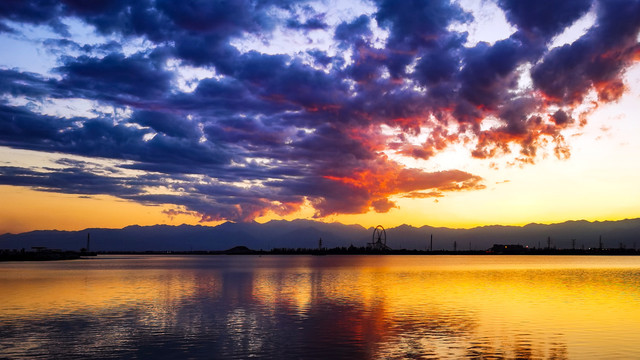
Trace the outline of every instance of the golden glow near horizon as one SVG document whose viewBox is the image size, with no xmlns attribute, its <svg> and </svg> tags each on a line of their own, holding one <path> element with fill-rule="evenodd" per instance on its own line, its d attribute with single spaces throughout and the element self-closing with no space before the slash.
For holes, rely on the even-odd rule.
<svg viewBox="0 0 640 360">
<path fill-rule="evenodd" d="M 3 204 L 0 208 L 0 234 L 7 233 L 17 233 L 35 230 L 80 230 L 88 228 L 120 228 L 131 225 L 151 225 L 162 224 L 179 225 L 184 223 L 191 224 L 198 224 L 199 219 L 192 216 L 178 214 L 171 217 L 161 212 L 173 207 L 165 206 L 150 206 L 105 195 L 98 195 L 86 197 L 76 195 L 37 191 L 25 187 L 7 186 L 0 186 L 0 194 Z"/>
</svg>

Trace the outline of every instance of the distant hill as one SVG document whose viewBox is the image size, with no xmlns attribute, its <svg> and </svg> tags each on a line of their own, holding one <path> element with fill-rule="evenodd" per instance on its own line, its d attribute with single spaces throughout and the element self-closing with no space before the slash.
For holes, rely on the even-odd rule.
<svg viewBox="0 0 640 360">
<path fill-rule="evenodd" d="M 181 225 L 130 226 L 120 229 L 103 229 L 99 228 L 74 231 L 40 230 L 18 234 L 5 234 L 0 236 L 0 249 L 29 249 L 36 246 L 67 250 L 76 250 L 86 246 L 87 233 L 91 235 L 91 251 L 159 251 L 224 250 L 239 246 L 245 246 L 251 249 L 292 248 L 316 248 L 320 237 L 323 241 L 323 246 L 328 248 L 353 245 L 359 247 L 371 241 L 373 228 L 368 229 L 358 225 L 346 225 L 338 223 L 325 223 L 309 220 L 280 221 L 260 224 L 256 222 L 244 223 L 227 222 L 217 226 Z M 552 225 L 530 224 L 522 227 L 514 226 L 488 226 L 465 229 L 440 228 L 427 226 L 417 227 L 405 225 L 387 229 L 387 245 L 394 249 L 428 249 L 430 245 L 430 236 L 433 235 L 433 250 L 452 250 L 455 241 L 459 250 L 480 250 L 489 248 L 494 244 L 519 244 L 531 247 L 546 247 L 549 236 L 553 248 L 571 248 L 573 238 L 577 249 L 597 247 L 601 236 L 605 248 L 632 247 L 640 246 L 640 218 L 627 220 L 598 222 L 572 221 Z"/>
</svg>

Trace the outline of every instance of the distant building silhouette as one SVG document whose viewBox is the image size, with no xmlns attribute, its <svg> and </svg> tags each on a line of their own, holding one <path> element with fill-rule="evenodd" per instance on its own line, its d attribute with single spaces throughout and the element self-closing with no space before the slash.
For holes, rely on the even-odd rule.
<svg viewBox="0 0 640 360">
<path fill-rule="evenodd" d="M 527 250 L 523 245 L 515 244 L 507 244 L 509 245 L 501 244 L 494 244 L 488 251 L 488 252 L 498 254 L 522 254 L 526 252 Z"/>
</svg>

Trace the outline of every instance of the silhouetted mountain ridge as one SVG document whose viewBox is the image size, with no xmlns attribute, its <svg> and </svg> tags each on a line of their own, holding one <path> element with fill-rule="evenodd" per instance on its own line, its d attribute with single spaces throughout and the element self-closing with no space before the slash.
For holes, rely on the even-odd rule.
<svg viewBox="0 0 640 360">
<path fill-rule="evenodd" d="M 314 248 L 318 246 L 318 240 L 322 238 L 324 247 L 364 246 L 371 241 L 374 226 L 367 228 L 357 225 L 348 225 L 337 223 L 326 223 L 310 220 L 300 219 L 291 221 L 275 220 L 262 224 L 256 222 L 242 223 L 226 222 L 217 226 L 189 225 L 163 225 L 145 226 L 133 225 L 118 229 L 91 228 L 77 231 L 41 230 L 17 234 L 5 234 L 0 236 L 0 249 L 29 249 L 34 246 L 71 250 L 75 250 L 86 246 L 87 233 L 91 233 L 91 251 L 161 251 L 224 250 L 239 246 L 245 246 L 251 249 L 292 248 Z M 630 248 L 640 245 L 640 219 L 627 219 L 618 221 L 591 222 L 583 220 L 569 221 L 550 225 L 533 223 L 522 226 L 489 225 L 470 229 L 454 229 L 441 227 L 401 225 L 397 227 L 386 229 L 388 246 L 395 249 L 429 249 L 433 235 L 433 250 L 451 250 L 455 241 L 459 250 L 471 249 L 476 250 L 486 249 L 497 243 L 504 244 L 519 244 L 531 247 L 547 247 L 547 239 L 551 237 L 551 246 L 558 248 L 572 248 L 574 238 L 576 248 L 589 248 L 599 246 L 599 239 L 601 235 L 604 247 L 611 248 L 625 247 Z"/>
</svg>

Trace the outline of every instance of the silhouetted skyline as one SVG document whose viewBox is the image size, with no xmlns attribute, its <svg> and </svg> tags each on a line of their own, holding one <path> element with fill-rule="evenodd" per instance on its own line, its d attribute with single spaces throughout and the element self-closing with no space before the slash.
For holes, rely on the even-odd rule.
<svg viewBox="0 0 640 360">
<path fill-rule="evenodd" d="M 67 250 L 77 250 L 85 246 L 87 234 L 91 233 L 91 251 L 222 251 L 237 246 L 245 246 L 254 250 L 278 248 L 291 248 L 318 249 L 321 238 L 323 248 L 349 247 L 348 246 L 398 249 L 410 249 L 440 251 L 481 251 L 489 249 L 495 244 L 515 244 L 538 249 L 572 249 L 575 241 L 577 249 L 635 249 L 640 232 L 640 218 L 615 222 L 592 222 L 580 221 L 546 225 L 532 224 L 523 227 L 505 226 L 491 226 L 468 229 L 456 229 L 429 227 L 414 227 L 407 225 L 385 228 L 383 239 L 381 230 L 377 237 L 373 227 L 367 228 L 357 225 L 330 224 L 308 220 L 282 221 L 272 221 L 265 224 L 253 223 L 225 223 L 214 227 L 185 225 L 177 226 L 164 225 L 144 227 L 132 226 L 121 229 L 88 229 L 80 231 L 39 231 L 13 235 L 0 235 L 0 249 L 28 249 L 33 246 L 42 246 Z M 379 241 L 385 246 L 372 246 Z"/>
</svg>

